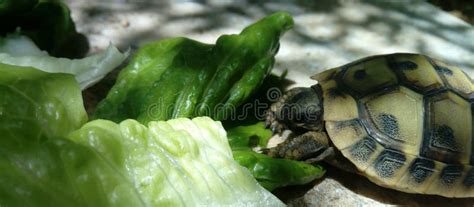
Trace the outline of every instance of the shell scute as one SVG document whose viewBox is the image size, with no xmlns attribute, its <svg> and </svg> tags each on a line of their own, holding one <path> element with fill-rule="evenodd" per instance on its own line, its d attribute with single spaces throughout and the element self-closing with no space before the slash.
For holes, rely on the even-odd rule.
<svg viewBox="0 0 474 207">
<path fill-rule="evenodd" d="M 387 57 L 387 63 L 391 69 L 397 72 L 404 85 L 406 85 L 411 88 L 423 94 L 446 87 L 445 86 L 442 79 L 434 69 L 434 67 L 430 61 L 425 56 L 409 54 L 399 54 L 401 55 Z M 408 62 L 412 64 L 417 66 L 415 67 L 400 67 L 400 65 L 407 65 Z"/>
<path fill-rule="evenodd" d="M 385 59 L 375 58 L 353 65 L 346 66 L 341 73 L 341 82 L 347 90 L 351 91 L 355 97 L 361 97 L 371 93 L 380 88 L 386 87 L 393 86 L 398 84 L 398 80 L 396 75 L 387 65 Z"/>
<path fill-rule="evenodd" d="M 472 146 L 472 117 L 470 103 L 465 100 L 454 93 L 448 91 L 427 98 L 426 106 L 425 110 L 428 114 L 425 114 L 426 127 L 425 129 L 426 133 L 424 137 L 420 155 L 429 158 L 447 163 L 452 163 L 469 164 L 471 156 Z"/>
<path fill-rule="evenodd" d="M 370 134 L 386 147 L 398 149 L 416 156 L 419 151 L 419 146 L 423 133 L 423 96 L 404 87 L 398 87 L 393 90 L 379 94 L 375 94 L 362 99 L 359 101 L 363 106 L 361 110 L 361 117 Z M 411 114 L 412 116 L 407 117 L 406 114 Z"/>
<path fill-rule="evenodd" d="M 447 85 L 454 91 L 458 93 L 463 97 L 467 99 L 474 96 L 473 90 L 474 92 L 474 84 L 471 78 L 467 75 L 460 69 L 458 67 L 452 66 L 440 61 L 436 60 L 431 60 L 434 67 L 438 74 L 444 78 Z"/>
</svg>

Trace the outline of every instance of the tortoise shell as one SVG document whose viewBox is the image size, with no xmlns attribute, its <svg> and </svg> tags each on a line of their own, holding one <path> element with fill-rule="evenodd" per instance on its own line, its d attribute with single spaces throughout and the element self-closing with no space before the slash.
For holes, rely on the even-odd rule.
<svg viewBox="0 0 474 207">
<path fill-rule="evenodd" d="M 391 54 L 365 58 L 340 67 L 325 71 L 312 77 L 318 81 L 323 92 L 324 119 L 327 132 L 332 142 L 342 153 L 349 160 L 369 179 L 379 185 L 411 193 L 436 194 L 448 197 L 474 197 L 474 129 L 473 125 L 474 105 L 474 85 L 472 79 L 460 69 L 420 54 Z"/>
</svg>

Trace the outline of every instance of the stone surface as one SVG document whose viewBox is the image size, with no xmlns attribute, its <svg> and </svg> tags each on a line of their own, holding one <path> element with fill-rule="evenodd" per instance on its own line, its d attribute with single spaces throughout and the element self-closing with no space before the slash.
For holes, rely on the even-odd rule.
<svg viewBox="0 0 474 207">
<path fill-rule="evenodd" d="M 405 52 L 421 53 L 459 66 L 474 77 L 474 28 L 467 23 L 438 9 L 430 4 L 419 1 L 408 3 L 397 3 L 397 1 L 378 3 L 370 1 L 363 3 L 352 1 L 335 1 L 331 0 L 315 1 L 270 1 L 265 3 L 253 4 L 242 1 L 204 1 L 173 3 L 165 1 L 127 1 L 104 1 L 82 0 L 76 1 L 68 0 L 68 4 L 72 9 L 72 15 L 79 31 L 87 34 L 93 52 L 105 48 L 111 42 L 123 49 L 136 48 L 146 42 L 176 36 L 185 36 L 212 44 L 220 34 L 237 33 L 247 25 L 272 12 L 283 10 L 290 12 L 294 16 L 295 28 L 283 36 L 274 72 L 290 71 L 288 78 L 297 80 L 297 85 L 315 84 L 307 75 L 317 73 L 329 68 L 335 67 L 366 56 L 384 53 Z"/>
<path fill-rule="evenodd" d="M 312 184 L 311 188 L 307 190 L 305 188 L 301 194 L 295 193 L 301 189 L 295 187 L 280 190 L 275 193 L 290 206 L 370 206 L 426 206 L 435 207 L 458 206 L 467 206 L 472 207 L 474 204 L 474 198 L 447 198 L 439 196 L 430 195 L 410 194 L 384 188 L 377 185 L 371 182 L 366 178 L 356 174 L 345 172 L 330 166 L 324 166 L 327 170 L 327 174 L 323 179 Z M 295 194 L 288 194 L 288 191 L 291 191 Z"/>
<path fill-rule="evenodd" d="M 66 0 L 72 11 L 72 15 L 78 30 L 88 37 L 92 53 L 106 48 L 110 42 L 118 46 L 123 50 L 130 48 L 134 50 L 144 43 L 169 37 L 184 36 L 212 44 L 220 34 L 238 33 L 247 25 L 275 11 L 286 10 L 294 16 L 295 28 L 283 36 L 274 71 L 279 74 L 288 69 L 288 78 L 296 82 L 293 86 L 308 86 L 316 83 L 308 77 L 329 68 L 335 67 L 366 56 L 384 53 L 405 52 L 422 53 L 458 66 L 465 70 L 470 76 L 474 78 L 474 27 L 422 1 L 402 2 L 395 1 L 383 3 L 327 0 L 323 1 L 265 1 L 265 3 L 255 3 L 212 0 L 191 2 L 185 1 L 134 1 L 118 0 L 114 1 L 76 0 Z M 385 205 L 440 206 L 473 206 L 474 199 L 449 199 L 436 196 L 425 196 L 408 194 L 382 188 L 357 175 L 349 174 L 328 166 L 327 177 L 307 187 L 294 187 L 277 191 L 278 195 L 292 206 L 381 206 Z"/>
</svg>

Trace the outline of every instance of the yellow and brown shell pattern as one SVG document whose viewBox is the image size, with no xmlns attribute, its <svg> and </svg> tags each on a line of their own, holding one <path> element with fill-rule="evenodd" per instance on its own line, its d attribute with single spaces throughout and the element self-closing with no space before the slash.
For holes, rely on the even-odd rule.
<svg viewBox="0 0 474 207">
<path fill-rule="evenodd" d="M 474 197 L 474 129 L 473 125 L 474 103 L 474 81 L 460 69 L 419 54 L 391 54 L 365 58 L 346 65 L 323 72 L 312 77 L 318 81 L 323 92 L 324 117 L 326 129 L 333 144 L 365 175 L 372 181 L 382 186 L 413 193 L 434 194 L 450 197 Z"/>
</svg>

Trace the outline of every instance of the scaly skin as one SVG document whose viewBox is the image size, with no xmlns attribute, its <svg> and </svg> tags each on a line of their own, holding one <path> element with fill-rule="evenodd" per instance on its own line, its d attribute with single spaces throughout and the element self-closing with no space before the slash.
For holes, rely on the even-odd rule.
<svg viewBox="0 0 474 207">
<path fill-rule="evenodd" d="M 277 133 L 281 134 L 283 130 L 288 129 L 292 131 L 295 136 L 290 137 L 285 141 L 276 147 L 266 150 L 266 152 L 269 156 L 297 160 L 302 160 L 310 158 L 315 161 L 321 161 L 332 153 L 323 153 L 329 146 L 329 142 L 327 134 L 323 130 L 322 113 L 322 109 L 319 104 L 321 103 L 319 90 L 315 90 L 315 88 L 293 88 L 283 95 L 278 101 L 271 105 L 270 109 L 267 114 L 266 126 L 272 130 L 274 134 Z M 314 119 L 302 118 L 307 112 L 314 116 Z M 312 110 L 309 110 L 311 106 L 316 107 Z"/>
</svg>

